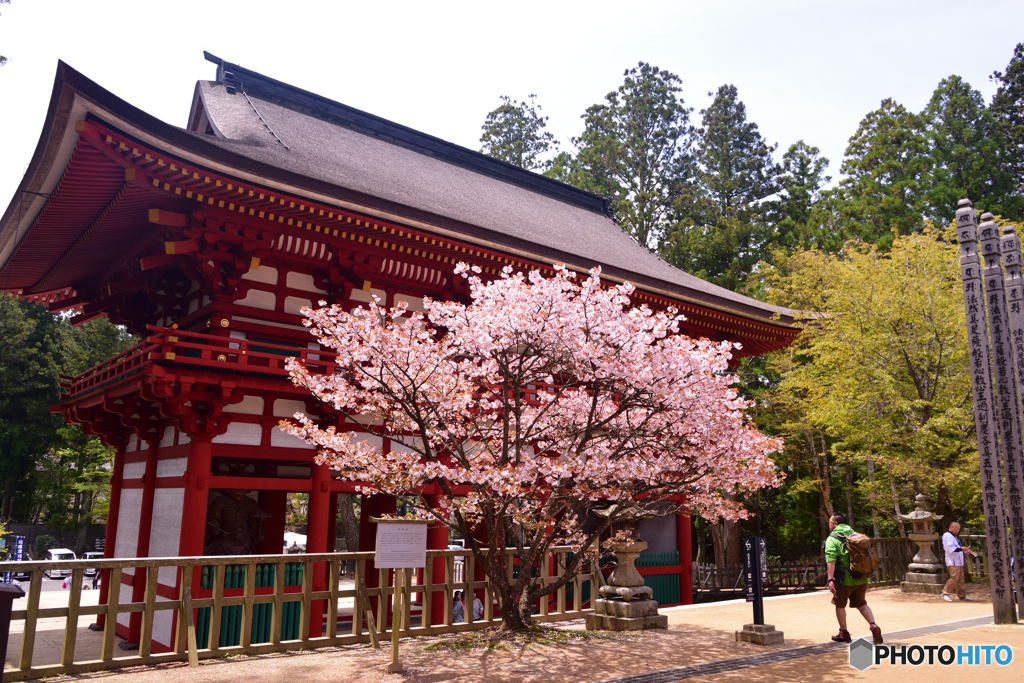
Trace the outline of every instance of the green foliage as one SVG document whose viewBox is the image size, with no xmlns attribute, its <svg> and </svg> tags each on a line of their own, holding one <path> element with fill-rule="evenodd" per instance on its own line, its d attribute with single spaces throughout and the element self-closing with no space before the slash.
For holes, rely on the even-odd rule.
<svg viewBox="0 0 1024 683">
<path fill-rule="evenodd" d="M 78 426 L 65 424 L 59 416 L 50 413 L 49 406 L 59 402 L 59 376 L 76 374 L 129 347 L 135 339 L 103 318 L 73 329 L 64 318 L 51 314 L 44 308 L 7 295 L 0 295 L 0 331 L 6 343 L 0 347 L 0 472 L 5 514 L 26 521 L 42 521 L 62 530 L 76 529 L 106 514 L 110 469 L 113 451 L 103 446 L 96 437 L 87 437 Z"/>
<path fill-rule="evenodd" d="M 927 154 L 928 145 L 924 119 L 887 98 L 877 110 L 869 113 L 862 121 L 858 130 L 850 140 L 841 170 L 847 176 L 841 183 L 844 201 L 837 206 L 847 225 L 846 237 L 885 247 L 891 243 L 893 235 L 907 235 L 919 230 L 924 207 L 925 184 L 932 165 Z"/>
<path fill-rule="evenodd" d="M 623 85 L 605 96 L 605 103 L 590 106 L 584 115 L 585 129 L 581 136 L 572 140 L 579 150 L 566 177 L 577 187 L 612 198 L 616 221 L 642 245 L 654 248 L 670 224 L 672 206 L 682 182 L 690 176 L 690 148 L 692 132 L 689 117 L 692 109 L 686 107 L 682 95 L 682 82 L 676 75 L 641 61 L 635 68 L 625 71 Z M 565 167 L 565 159 L 555 161 Z"/>
<path fill-rule="evenodd" d="M 842 254 L 830 256 L 814 250 L 776 259 L 778 264 L 767 276 L 772 302 L 806 311 L 804 333 L 794 348 L 775 354 L 770 365 L 782 378 L 770 398 L 779 406 L 777 428 L 790 438 L 784 455 L 805 468 L 817 458 L 875 466 L 893 479 L 886 491 L 863 485 L 857 492 L 877 498 L 887 493 L 894 505 L 911 500 L 914 492 L 924 492 L 936 500 L 937 512 L 961 515 L 977 506 L 979 499 L 977 462 L 959 273 L 955 265 L 957 248 L 931 230 L 895 238 L 887 252 L 863 243 L 850 243 Z M 815 450 L 808 447 L 808 432 L 819 433 Z M 818 484 L 830 488 L 830 478 Z"/>
<path fill-rule="evenodd" d="M 482 127 L 483 133 L 480 139 L 482 146 L 481 151 L 490 156 L 526 169 L 543 172 L 551 168 L 551 161 L 545 161 L 542 157 L 557 150 L 558 146 L 552 134 L 544 130 L 548 118 L 540 115 L 541 107 L 536 101 L 536 95 L 531 94 L 528 101 L 519 102 L 506 96 L 501 97 L 502 104 L 497 108 L 489 112 Z"/>
<path fill-rule="evenodd" d="M 710 107 L 702 111 L 702 124 L 697 133 L 695 180 L 684 187 L 674 206 L 677 222 L 662 250 L 663 256 L 671 263 L 691 273 L 730 289 L 738 289 L 756 263 L 765 259 L 773 242 L 772 227 L 767 220 L 767 205 L 762 206 L 761 201 L 779 191 L 779 169 L 771 155 L 778 145 L 769 145 L 760 134 L 756 123 L 747 120 L 745 106 L 739 99 L 736 86 L 724 85 L 718 91 Z"/>
<path fill-rule="evenodd" d="M 65 327 L 42 306 L 26 303 L 11 295 L 0 294 L 0 337 L 4 342 L 0 347 L 0 473 L 5 515 L 11 511 L 10 502 L 16 491 L 20 493 L 31 486 L 27 481 L 33 470 L 35 460 L 58 440 L 57 429 L 63 421 L 50 414 L 49 406 L 58 400 L 58 376 L 68 359 L 70 339 Z M 23 496 L 17 496 L 20 505 L 26 502 Z M 14 509 L 15 516 L 26 511 Z"/>
<path fill-rule="evenodd" d="M 825 174 L 830 160 L 821 156 L 819 149 L 800 140 L 792 145 L 783 156 L 779 185 L 784 195 L 774 206 L 775 244 L 788 252 L 815 247 L 830 250 L 832 236 L 831 232 L 821 233 L 815 209 L 823 197 L 823 188 L 831 181 L 831 177 Z"/>
<path fill-rule="evenodd" d="M 1003 151 L 1017 187 L 1024 186 L 1024 43 L 1017 43 L 1011 60 L 1005 70 L 994 72 L 990 78 L 999 85 L 990 105 L 990 111 L 995 118 L 1004 147 Z"/>
<path fill-rule="evenodd" d="M 38 557 L 42 557 L 49 550 L 58 546 L 58 541 L 54 536 L 43 534 L 36 537 L 34 543 L 34 549 Z"/>
<path fill-rule="evenodd" d="M 971 198 L 975 205 L 1010 219 L 1018 218 L 1022 209 L 1022 198 L 1016 190 L 1011 168 L 995 114 L 986 109 L 982 95 L 958 76 L 951 76 L 940 82 L 923 114 L 930 172 L 926 179 L 924 196 L 927 214 L 941 224 L 948 225 L 954 220 L 957 201 L 965 197 Z"/>
</svg>

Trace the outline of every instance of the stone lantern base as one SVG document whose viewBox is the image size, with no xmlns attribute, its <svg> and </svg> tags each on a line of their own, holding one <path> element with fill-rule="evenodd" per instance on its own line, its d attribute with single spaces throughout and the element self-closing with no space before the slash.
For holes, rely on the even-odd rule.
<svg viewBox="0 0 1024 683">
<path fill-rule="evenodd" d="M 598 598 L 595 602 L 595 613 L 585 614 L 586 628 L 590 630 L 626 631 L 648 629 L 667 629 L 668 616 L 658 614 L 658 602 L 652 599 L 631 601 L 624 601 L 620 599 L 612 599 Z"/>
<path fill-rule="evenodd" d="M 940 573 L 907 572 L 905 580 L 901 582 L 901 592 L 908 593 L 937 594 L 941 594 L 943 587 L 948 579 L 948 574 L 944 572 Z"/>
<path fill-rule="evenodd" d="M 653 589 L 645 585 L 643 578 L 636 570 L 634 563 L 639 554 L 647 548 L 647 543 L 640 540 L 610 543 L 610 548 L 616 555 L 618 565 L 609 578 L 609 585 L 601 586 L 594 602 L 595 612 L 585 615 L 586 629 L 592 630 L 628 631 L 658 628 L 667 630 L 667 615 L 658 615 L 658 602 L 653 599 Z"/>
</svg>

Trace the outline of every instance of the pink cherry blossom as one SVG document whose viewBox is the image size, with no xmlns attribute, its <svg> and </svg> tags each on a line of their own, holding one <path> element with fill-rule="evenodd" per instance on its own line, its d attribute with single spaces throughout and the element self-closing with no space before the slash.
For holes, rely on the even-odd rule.
<svg viewBox="0 0 1024 683">
<path fill-rule="evenodd" d="M 705 518 L 739 519 L 747 514 L 734 495 L 780 484 L 781 476 L 769 455 L 781 447 L 781 441 L 761 434 L 743 415 L 747 404 L 730 385 L 736 380 L 728 373 L 731 343 L 689 338 L 678 331 L 683 315 L 630 305 L 631 284 L 604 286 L 597 268 L 581 281 L 563 266 L 551 278 L 504 269 L 500 278 L 485 283 L 474 269 L 460 263 L 455 272 L 468 280 L 472 303 L 425 301 L 426 315 L 408 311 L 404 304 L 388 310 L 375 301 L 351 311 L 337 304 L 302 312 L 320 344 L 336 350 L 342 371 L 332 375 L 315 374 L 293 359 L 289 365 L 293 381 L 346 417 L 330 427 L 299 414 L 281 426 L 319 448 L 317 462 L 327 463 L 366 492 L 410 497 L 421 512 L 455 528 L 465 538 L 511 612 L 503 615 L 512 626 L 527 622 L 531 602 L 558 589 L 558 583 L 542 590 L 528 581 L 529 571 L 511 582 L 502 553 L 481 553 L 481 548 L 517 548 L 523 565 L 533 566 L 554 542 L 590 549 L 616 519 L 616 514 L 596 527 L 588 511 L 617 502 L 619 515 L 637 505 L 680 500 Z M 384 438 L 388 449 L 371 445 L 367 430 Z M 579 569 L 582 552 L 566 570 L 566 581 Z M 425 490 L 438 494 L 435 506 L 426 505 Z"/>
</svg>

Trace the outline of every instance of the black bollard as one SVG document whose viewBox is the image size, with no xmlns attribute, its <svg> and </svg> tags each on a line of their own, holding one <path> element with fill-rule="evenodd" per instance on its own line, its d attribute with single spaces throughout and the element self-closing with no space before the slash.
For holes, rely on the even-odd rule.
<svg viewBox="0 0 1024 683">
<path fill-rule="evenodd" d="M 3 681 L 3 669 L 5 665 L 9 632 L 12 612 L 12 605 L 14 600 L 26 596 L 24 591 L 19 585 L 0 583 L 0 655 L 2 658 L 0 662 L 4 663 L 4 666 L 0 666 L 0 683 Z"/>
</svg>

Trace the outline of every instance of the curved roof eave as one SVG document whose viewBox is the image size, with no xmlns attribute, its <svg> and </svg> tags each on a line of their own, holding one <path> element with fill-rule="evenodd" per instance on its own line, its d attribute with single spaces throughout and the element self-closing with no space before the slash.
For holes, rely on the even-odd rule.
<svg viewBox="0 0 1024 683">
<path fill-rule="evenodd" d="M 58 65 L 49 106 L 37 147 L 23 179 L 0 220 L 0 270 L 45 204 L 47 194 L 57 183 L 77 140 L 74 123 L 91 113 L 141 141 L 160 146 L 190 162 L 229 175 L 287 192 L 395 221 L 544 262 L 562 263 L 583 273 L 600 264 L 604 276 L 611 280 L 629 281 L 639 288 L 660 295 L 785 328 L 794 326 L 790 311 L 733 294 L 727 298 L 691 289 L 642 274 L 597 263 L 587 263 L 577 255 L 518 240 L 507 235 L 346 188 L 253 159 L 195 133 L 169 124 L 128 103 L 61 61 Z"/>
</svg>

